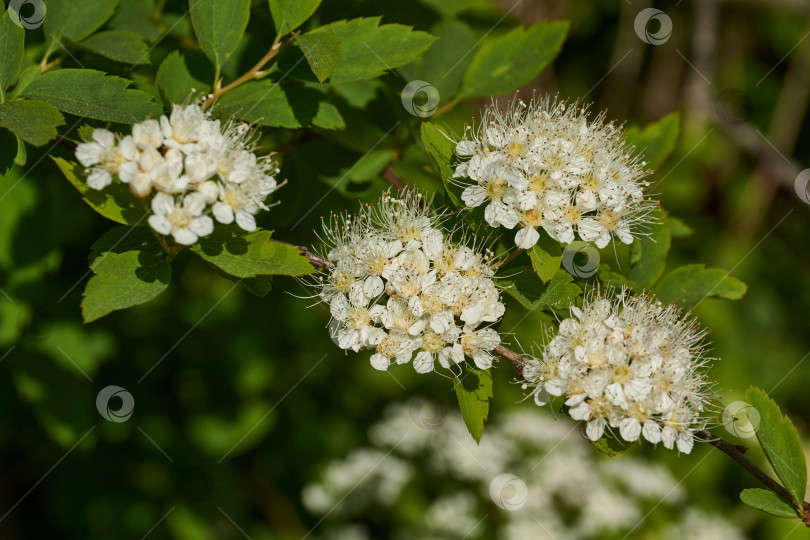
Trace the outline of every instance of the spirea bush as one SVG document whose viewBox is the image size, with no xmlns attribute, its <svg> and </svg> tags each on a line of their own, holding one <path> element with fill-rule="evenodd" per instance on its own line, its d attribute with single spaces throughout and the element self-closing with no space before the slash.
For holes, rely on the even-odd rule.
<svg viewBox="0 0 810 540">
<path fill-rule="evenodd" d="M 688 310 L 708 298 L 738 300 L 748 287 L 726 271 L 696 262 L 675 267 L 667 258 L 672 236 L 688 234 L 688 226 L 660 206 L 655 191 L 659 167 L 673 149 L 680 122 L 676 112 L 646 126 L 627 127 L 583 98 L 524 90 L 562 50 L 569 23 L 547 20 L 524 28 L 511 22 L 494 32 L 473 30 L 458 14 L 475 2 L 429 3 L 445 18 L 433 27 L 404 25 L 366 11 L 383 3 L 365 3 L 362 16 L 338 2 L 271 0 L 118 1 L 12 0 L 0 6 L 0 174 L 56 170 L 73 189 L 59 204 L 73 215 L 96 213 L 110 222 L 102 235 L 82 239 L 90 254 L 80 307 L 86 325 L 155 300 L 171 286 L 199 292 L 207 288 L 206 276 L 217 275 L 267 301 L 262 323 L 270 327 L 288 316 L 271 289 L 277 281 L 321 305 L 309 312 L 341 351 L 327 362 L 368 364 L 386 373 L 331 381 L 350 387 L 360 401 L 366 385 L 410 362 L 417 373 L 436 372 L 456 395 L 464 424 L 476 443 L 481 442 L 497 377 L 520 384 L 527 401 L 550 406 L 580 422 L 584 437 L 609 456 L 636 444 L 690 454 L 696 442 L 707 442 L 732 457 L 768 488 L 743 490 L 742 501 L 765 512 L 810 523 L 804 454 L 797 431 L 766 393 L 752 386 L 745 397 L 760 419 L 756 436 L 775 474 L 763 473 L 715 428 L 740 421 L 734 414 L 723 416 L 722 392 L 711 380 L 710 334 Z M 379 503 L 394 504 L 412 468 L 376 450 L 363 450 L 332 466 L 305 493 L 305 505 L 324 514 L 379 457 L 393 462 L 375 475 Z M 547 420 L 535 421 L 531 404 L 516 403 L 506 426 L 493 426 L 494 455 L 521 444 L 526 456 L 567 450 L 544 438 Z M 458 520 L 475 501 L 460 495 L 432 505 L 429 521 L 435 529 L 451 514 Z M 565 466 L 603 483 L 609 475 L 577 446 Z M 522 321 L 532 315 L 538 323 L 533 342 L 522 347 L 503 320 Z M 413 453 L 464 435 L 448 424 Z M 572 501 L 597 508 L 609 497 L 580 492 Z M 627 500 L 617 529 L 626 530 L 639 509 Z M 593 533 L 601 522 L 586 514 L 577 518 L 585 536 Z M 322 229 L 299 228 L 311 216 L 324 216 Z M 23 379 L 27 399 L 40 400 L 36 384 Z M 221 336 L 239 352 L 239 331 Z M 513 530 L 531 531 L 531 520 L 509 523 Z M 2 198 L 30 192 L 13 184 Z M 55 266 L 45 262 L 28 270 L 42 274 Z M 70 289 L 62 299 L 79 309 Z M 177 397 L 167 385 L 166 408 Z M 465 469 L 459 458 L 442 466 Z M 61 441 L 78 440 L 62 429 Z M 222 458 L 241 445 L 253 427 Z"/>
</svg>

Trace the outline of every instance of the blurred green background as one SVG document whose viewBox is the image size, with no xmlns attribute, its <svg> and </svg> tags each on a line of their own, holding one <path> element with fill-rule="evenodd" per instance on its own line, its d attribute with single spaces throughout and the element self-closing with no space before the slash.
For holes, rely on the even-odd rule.
<svg viewBox="0 0 810 540">
<path fill-rule="evenodd" d="M 319 478 L 327 464 L 368 443 L 367 431 L 388 404 L 422 394 L 451 408 L 455 402 L 450 379 L 416 375 L 408 365 L 385 374 L 371 369 L 366 354 L 345 354 L 328 339 L 328 311 L 307 297 L 312 293 L 293 278 L 277 278 L 269 295 L 260 299 L 184 252 L 175 262 L 173 285 L 152 303 L 83 326 L 79 308 L 91 244 L 111 226 L 84 204 L 49 159 L 30 150 L 26 167 L 15 168 L 0 180 L 0 446 L 4 466 L 0 486 L 0 538 L 286 539 L 321 536 L 336 516 L 311 515 L 300 502 L 303 487 Z M 444 19 L 463 20 L 479 38 L 543 20 L 570 20 L 570 33 L 560 55 L 521 96 L 537 91 L 590 102 L 618 121 L 640 126 L 680 110 L 683 130 L 674 153 L 652 179 L 664 207 L 695 230 L 691 236 L 674 239 L 668 267 L 695 262 L 726 268 L 751 287 L 741 301 L 705 300 L 695 311 L 711 330 L 715 355 L 723 358 L 711 372 L 726 404 L 740 398 L 750 383 L 769 391 L 805 435 L 808 427 L 810 268 L 810 211 L 795 191 L 795 178 L 810 162 L 810 38 L 810 3 L 788 0 L 689 0 L 656 4 L 672 20 L 672 33 L 662 45 L 645 44 L 634 31 L 634 17 L 651 1 L 542 1 L 392 0 L 386 2 L 326 0 L 312 23 L 383 14 L 383 23 L 400 22 L 428 32 Z M 326 142 L 315 132 L 267 132 L 262 145 L 279 150 L 288 184 L 278 195 L 283 204 L 262 215 L 260 224 L 288 243 L 312 244 L 322 216 L 375 198 L 387 185 L 380 177 L 358 178 L 319 201 L 336 179 L 398 120 L 383 149 L 410 156 L 397 167 L 403 179 L 430 190 L 441 187 L 425 156 L 408 149 L 417 139 L 419 120 L 403 109 L 398 96 L 412 72 L 407 67 L 376 81 L 332 89 L 348 126 L 339 143 Z M 800 538 L 806 534 L 796 523 L 764 516 L 738 502 L 740 489 L 759 486 L 729 459 L 703 444 L 687 457 L 643 446 L 629 453 L 665 465 L 683 484 L 690 505 L 720 513 L 753 538 Z M 184 2 L 169 0 L 154 36 L 153 65 L 175 49 L 193 46 Z M 378 537 L 398 537 L 394 526 L 433 493 L 432 488 L 384 510 L 373 510 L 358 519 Z M 503 361 L 495 374 L 494 414 L 519 406 L 542 416 L 552 413 L 525 402 L 512 366 Z M 95 396 L 107 385 L 121 385 L 135 398 L 134 415 L 123 423 L 107 422 L 96 411 Z M 245 71 L 266 48 L 262 28 L 272 24 L 265 6 L 251 18 L 251 36 L 225 69 L 230 76 Z M 543 321 L 512 302 L 500 330 L 512 332 L 524 348 L 543 341 Z M 459 133 L 486 102 L 471 100 L 431 119 Z M 657 538 L 655 510 L 632 536 Z M 154 92 L 154 82 L 136 69 L 132 75 L 139 87 Z M 152 9 L 150 0 L 120 0 L 123 6 Z M 176 23 L 169 38 L 158 41 L 161 30 Z M 475 534 L 491 538 L 487 522 Z M 758 448 L 749 453 L 765 466 Z"/>
</svg>

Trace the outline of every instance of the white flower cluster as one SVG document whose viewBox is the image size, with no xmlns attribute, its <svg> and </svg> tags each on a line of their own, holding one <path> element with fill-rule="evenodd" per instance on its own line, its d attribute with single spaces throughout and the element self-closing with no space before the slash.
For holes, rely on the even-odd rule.
<svg viewBox="0 0 810 540">
<path fill-rule="evenodd" d="M 661 442 L 671 450 L 675 444 L 680 452 L 690 453 L 694 442 L 694 432 L 705 425 L 703 414 L 711 395 L 704 368 L 713 360 L 703 356 L 705 333 L 692 318 L 683 315 L 675 304 L 665 305 L 649 296 L 633 296 L 624 290 L 618 293 L 591 292 L 584 300 L 582 308 L 571 307 L 572 316 L 560 322 L 559 332 L 544 349 L 542 360 L 533 360 L 523 368 L 523 377 L 532 385 L 535 401 L 542 406 L 551 396 L 564 396 L 569 415 L 574 419 L 587 422 L 585 433 L 593 442 L 603 436 L 607 427 L 617 428 L 622 439 L 629 442 L 638 440 L 640 436 L 653 443 Z"/>
<path fill-rule="evenodd" d="M 621 128 L 604 122 L 604 113 L 589 122 L 587 110 L 555 100 L 538 99 L 527 105 L 518 99 L 504 112 L 488 107 L 477 132 L 469 128 L 456 147 L 456 153 L 462 161 L 455 168 L 456 183 L 463 187 L 462 199 L 469 208 L 486 204 L 484 218 L 491 227 L 520 228 L 515 237 L 515 244 L 522 249 L 530 249 L 540 238 L 537 228 L 543 228 L 553 239 L 566 244 L 574 242 L 576 232 L 583 241 L 593 242 L 601 249 L 614 237 L 627 244 L 632 243 L 634 235 L 644 234 L 638 226 L 650 222 L 649 212 L 655 205 L 644 197 L 643 189 L 649 184 L 641 179 L 647 174 L 638 158 L 631 156 L 621 139 Z"/>
<path fill-rule="evenodd" d="M 337 328 L 333 329 L 333 336 L 343 350 L 375 349 L 370 361 L 374 368 L 385 371 L 392 362 L 403 364 L 409 362 L 415 351 L 414 368 L 419 374 L 433 371 L 436 360 L 444 369 L 461 363 L 465 356 L 472 358 L 477 368 L 486 369 L 492 365 L 492 351 L 500 342 L 499 334 L 493 329 L 481 325 L 497 322 L 505 312 L 499 291 L 492 280 L 494 272 L 489 255 L 454 241 L 441 230 L 440 218 L 433 214 L 428 202 L 417 192 L 394 197 L 386 193 L 377 205 L 363 208 L 356 216 L 337 216 L 324 226 L 327 248 L 326 258 L 334 265 L 326 277 L 319 277 L 320 298 L 328 304 Z"/>
<path fill-rule="evenodd" d="M 514 540 L 555 538 L 572 540 L 632 536 L 655 538 L 709 537 L 683 527 L 684 518 L 692 524 L 695 511 L 686 488 L 663 465 L 624 453 L 612 459 L 602 459 L 568 422 L 556 419 L 544 411 L 519 408 L 492 415 L 480 445 L 472 440 L 457 410 L 449 409 L 419 397 L 404 403 L 393 403 L 386 407 L 383 419 L 372 426 L 368 434 L 374 448 L 362 447 L 350 451 L 346 457 L 328 464 L 322 474 L 302 491 L 304 507 L 323 519 L 318 538 L 365 540 L 379 537 L 379 523 L 388 524 L 389 537 L 400 538 L 475 540 L 487 538 Z M 719 515 L 705 515 L 704 524 L 719 533 L 715 538 L 743 539 L 743 532 Z M 516 480 L 511 484 L 493 486 L 493 481 L 507 472 Z M 407 480 L 402 482 L 402 466 L 409 466 Z M 642 519 L 655 509 L 655 519 Z M 390 485 L 383 483 L 388 474 L 393 478 Z M 413 497 L 416 492 L 429 497 Z M 516 489 L 522 482 L 526 490 Z M 344 468 L 342 475 L 333 471 Z"/>
<path fill-rule="evenodd" d="M 147 221 L 159 234 L 172 235 L 177 244 L 190 245 L 213 231 L 215 221 L 224 224 L 236 223 L 246 231 L 256 230 L 255 214 L 267 208 L 263 200 L 279 187 L 273 175 L 277 173 L 277 163 L 269 157 L 258 158 L 253 152 L 252 133 L 248 125 L 235 123 L 221 124 L 219 120 L 213 120 L 197 103 L 186 106 L 175 105 L 170 116 L 147 120 L 133 125 L 132 134 L 121 138 L 106 129 L 95 128 L 90 142 L 79 144 L 76 151 L 77 160 L 86 168 L 87 182 L 92 189 L 101 190 L 110 185 L 115 178 L 128 185 L 133 194 L 143 198 L 155 193 L 151 201 L 152 214 Z"/>
</svg>

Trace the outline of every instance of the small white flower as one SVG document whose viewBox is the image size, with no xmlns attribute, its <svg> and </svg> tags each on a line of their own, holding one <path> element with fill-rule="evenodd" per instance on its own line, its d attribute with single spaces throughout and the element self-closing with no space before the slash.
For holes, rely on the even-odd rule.
<svg viewBox="0 0 810 540">
<path fill-rule="evenodd" d="M 143 198 L 155 194 L 150 204 L 155 214 L 149 218 L 153 228 L 163 234 L 171 234 L 179 244 L 192 244 L 200 237 L 210 233 L 213 225 L 212 216 L 221 224 L 235 223 L 245 231 L 254 231 L 257 227 L 255 214 L 268 208 L 264 200 L 280 186 L 274 176 L 278 171 L 276 162 L 268 157 L 255 157 L 250 129 L 244 124 L 228 123 L 224 125 L 215 120 L 196 103 L 188 106 L 175 105 L 170 115 L 144 121 L 134 125 L 131 134 L 117 140 L 115 134 L 103 129 L 95 129 L 92 141 L 78 145 L 76 153 L 78 161 L 86 168 L 88 186 L 94 189 L 103 189 L 117 179 L 126 184 L 134 195 Z"/>
<path fill-rule="evenodd" d="M 477 131 L 468 128 L 463 139 L 457 143 L 456 153 L 460 160 L 455 167 L 454 182 L 463 188 L 461 199 L 470 208 L 486 204 L 485 219 L 490 226 L 512 229 L 520 222 L 523 226 L 514 239 L 520 249 L 529 249 L 539 241 L 539 228 L 543 229 L 554 239 L 568 245 L 577 237 L 603 248 L 614 238 L 629 245 L 636 236 L 646 234 L 645 226 L 651 222 L 650 212 L 654 204 L 644 197 L 646 169 L 640 159 L 630 155 L 621 138 L 621 129 L 605 121 L 603 113 L 590 121 L 586 109 L 549 99 L 537 99 L 528 104 L 515 100 L 503 113 L 493 106 L 487 109 Z"/>
<path fill-rule="evenodd" d="M 202 215 L 205 205 L 203 198 L 196 194 L 189 194 L 184 197 L 182 203 L 178 204 L 174 196 L 164 193 L 158 193 L 152 200 L 152 209 L 154 213 L 148 220 L 151 227 L 160 234 L 167 235 L 171 234 L 177 243 L 184 245 L 194 244 L 201 237 L 206 236 L 213 231 L 213 222 L 209 216 Z"/>
<path fill-rule="evenodd" d="M 711 395 L 704 368 L 712 360 L 703 356 L 703 341 L 706 334 L 693 319 L 683 315 L 674 304 L 665 306 L 650 296 L 632 296 L 623 290 L 615 294 L 596 291 L 587 295 L 581 308 L 571 307 L 572 316 L 561 322 L 558 333 L 545 348 L 542 360 L 533 360 L 524 369 L 524 377 L 533 387 L 536 403 L 545 404 L 548 395 L 565 396 L 569 415 L 576 420 L 587 422 L 585 432 L 589 439 L 598 440 L 610 428 L 618 431 L 618 436 L 629 443 L 642 438 L 654 444 L 662 442 L 666 448 L 676 448 L 685 454 L 691 451 L 695 431 L 703 428 L 705 421 L 702 414 Z"/>
<path fill-rule="evenodd" d="M 489 254 L 479 252 L 465 245 L 469 240 L 463 239 L 458 243 L 440 229 L 440 216 L 435 215 L 420 194 L 409 193 L 398 199 L 385 193 L 379 205 L 365 208 L 356 216 L 333 217 L 330 223 L 324 225 L 324 236 L 328 243 L 325 257 L 335 265 L 326 278 L 317 282 L 320 299 L 330 304 L 330 313 L 339 322 L 338 347 L 351 350 L 374 349 L 371 361 L 373 368 L 385 370 L 393 363 L 402 364 L 412 361 L 417 373 L 427 373 L 439 367 L 450 369 L 470 358 L 479 368 L 485 369 L 492 365 L 492 350 L 501 342 L 498 333 L 492 328 L 479 328 L 483 323 L 498 323 L 505 309 L 493 280 L 494 269 L 488 261 Z M 362 313 L 363 327 L 374 334 L 374 340 L 367 339 L 358 327 L 355 313 Z"/>
</svg>

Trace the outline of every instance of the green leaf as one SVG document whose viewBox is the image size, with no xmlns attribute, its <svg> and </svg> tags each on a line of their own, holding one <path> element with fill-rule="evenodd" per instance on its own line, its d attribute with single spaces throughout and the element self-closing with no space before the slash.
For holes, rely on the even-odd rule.
<svg viewBox="0 0 810 540">
<path fill-rule="evenodd" d="M 12 99 L 15 99 L 20 96 L 25 89 L 35 80 L 41 75 L 41 67 L 37 64 L 25 68 L 20 74 L 12 94 Z"/>
<path fill-rule="evenodd" d="M 346 126 L 336 108 L 327 104 L 323 104 L 324 94 L 293 81 L 280 84 L 269 80 L 246 83 L 225 94 L 219 101 L 218 110 L 222 116 L 234 116 L 239 119 L 269 127 L 298 128 L 304 126 L 318 125 L 330 129 L 340 129 Z"/>
<path fill-rule="evenodd" d="M 132 124 L 150 117 L 159 117 L 162 113 L 162 108 L 144 91 L 127 89 L 131 81 L 113 76 L 106 76 L 103 72 L 86 69 L 62 69 L 48 72 L 32 82 L 24 92 L 25 97 L 47 101 L 63 112 L 104 121 Z"/>
<path fill-rule="evenodd" d="M 108 27 L 117 30 L 126 30 L 141 35 L 145 39 L 150 42 L 154 41 L 161 37 L 162 33 L 154 16 L 155 8 L 154 0 L 119 0 L 119 6 L 114 17 L 108 22 Z"/>
<path fill-rule="evenodd" d="M 654 289 L 659 299 L 664 303 L 673 302 L 682 305 L 693 305 L 709 297 L 718 297 L 733 300 L 741 299 L 747 290 L 747 285 L 737 278 L 730 276 L 728 271 L 718 268 L 706 269 L 704 264 L 690 264 L 678 268 L 665 275 Z"/>
<path fill-rule="evenodd" d="M 270 9 L 274 22 L 277 34 L 284 35 L 295 29 L 308 19 L 316 10 L 322 1 L 320 0 L 269 0 Z"/>
<path fill-rule="evenodd" d="M 126 30 L 111 30 L 97 33 L 83 41 L 80 45 L 85 48 L 95 53 L 115 61 L 136 65 L 141 64 L 150 64 L 149 51 L 146 44 L 140 35 Z"/>
<path fill-rule="evenodd" d="M 235 226 L 218 226 L 211 235 L 200 239 L 198 243 L 189 248 L 192 252 L 231 275 L 241 278 L 250 278 L 262 275 L 290 275 L 297 276 L 309 274 L 316 271 L 307 258 L 295 247 L 285 244 L 270 241 L 271 231 L 259 230 L 248 233 Z"/>
<path fill-rule="evenodd" d="M 629 128 L 624 134 L 625 142 L 630 145 L 634 145 L 643 156 L 647 167 L 654 169 L 660 166 L 673 150 L 680 131 L 680 122 L 679 113 L 675 112 L 668 115 L 653 123 L 649 124 L 642 129 L 638 127 Z"/>
<path fill-rule="evenodd" d="M 562 260 L 562 250 L 559 244 L 549 239 L 546 241 L 545 235 L 541 235 L 541 243 L 533 247 L 529 252 L 532 266 L 536 274 L 544 284 L 549 282 L 556 274 L 560 267 Z"/>
<path fill-rule="evenodd" d="M 656 221 L 650 227 L 650 235 L 637 238 L 630 247 L 630 266 L 628 277 L 648 288 L 652 287 L 664 273 L 667 256 L 670 248 L 671 238 L 666 213 L 660 208 L 656 208 L 649 216 Z"/>
<path fill-rule="evenodd" d="M 693 234 L 694 230 L 682 220 L 678 218 L 671 216 L 667 216 L 667 224 L 670 230 L 670 233 L 673 238 L 689 236 Z"/>
<path fill-rule="evenodd" d="M 0 13 L 0 51 L 2 51 L 2 55 L 0 55 L 0 93 L 5 92 L 17 79 L 22 65 L 24 46 L 24 39 L 25 33 L 24 29 L 12 22 L 7 12 L 4 11 Z"/>
<path fill-rule="evenodd" d="M 379 25 L 381 17 L 351 19 L 347 21 L 339 21 L 320 28 L 310 33 L 330 32 L 340 38 L 342 54 L 331 76 L 331 82 L 336 83 L 375 78 L 381 75 L 386 71 L 409 63 L 417 58 L 429 48 L 436 38 L 425 32 L 415 31 L 411 27 L 397 24 Z"/>
<path fill-rule="evenodd" d="M 166 57 L 159 67 L 156 77 L 156 82 L 162 93 L 164 99 L 170 104 L 178 104 L 190 102 L 200 96 L 208 94 L 211 90 L 211 86 L 198 75 L 193 74 L 187 58 L 176 50 Z"/>
<path fill-rule="evenodd" d="M 91 247 L 91 251 L 88 258 L 91 265 L 101 256 L 106 253 L 111 252 L 120 254 L 129 251 L 149 252 L 157 257 L 163 255 L 164 251 L 150 227 L 145 227 L 120 225 L 112 228 L 102 235 Z"/>
<path fill-rule="evenodd" d="M 56 127 L 65 124 L 62 114 L 50 104 L 42 101 L 18 100 L 0 104 L 0 124 L 13 132 L 24 141 L 37 147 L 42 146 L 57 136 Z"/>
<path fill-rule="evenodd" d="M 622 444 L 622 441 L 616 439 L 616 438 L 604 436 L 596 441 L 589 441 L 598 451 L 610 457 L 614 457 L 620 453 L 628 449 L 633 445 L 629 444 Z"/>
<path fill-rule="evenodd" d="M 421 80 L 427 82 L 435 88 L 442 102 L 449 102 L 451 98 L 457 94 L 467 69 L 473 57 L 471 53 L 477 45 L 478 39 L 475 33 L 465 22 L 449 19 L 445 19 L 434 26 L 430 33 L 440 39 L 416 61 L 400 69 L 401 73 L 410 80 Z"/>
<path fill-rule="evenodd" d="M 79 42 L 102 26 L 113 14 L 117 5 L 117 0 L 83 0 L 79 3 L 75 0 L 47 0 L 47 15 L 45 20 L 46 34 L 51 39 L 58 40 L 63 37 L 75 42 Z M 52 44 L 51 49 L 58 47 Z"/>
<path fill-rule="evenodd" d="M 171 268 L 167 262 L 151 253 L 143 251 L 128 251 L 123 253 L 107 253 L 98 258 L 91 267 L 96 276 L 90 279 L 83 294 L 82 313 L 85 323 L 96 320 L 116 310 L 124 309 L 150 301 L 166 289 L 171 278 Z"/>
<path fill-rule="evenodd" d="M 769 462 L 798 507 L 802 507 L 807 485 L 807 467 L 801 440 L 795 428 L 789 418 L 783 416 L 777 404 L 761 389 L 751 386 L 746 393 L 746 399 L 760 415 L 760 422 L 756 432 L 757 438 Z"/>
<path fill-rule="evenodd" d="M 144 223 L 148 214 L 141 201 L 132 194 L 125 184 L 115 182 L 102 190 L 95 190 L 89 187 L 84 180 L 84 171 L 80 164 L 67 161 L 61 158 L 50 156 L 64 175 L 80 193 L 84 201 L 97 212 L 106 218 L 125 225 L 138 225 Z"/>
<path fill-rule="evenodd" d="M 448 180 L 452 178 L 454 172 L 455 150 L 456 144 L 435 124 L 428 122 L 423 122 L 421 128 L 421 138 L 424 145 L 425 149 L 438 168 L 445 189 L 451 201 L 455 207 L 461 209 L 467 207 L 461 199 L 457 189 L 453 188 Z"/>
<path fill-rule="evenodd" d="M 323 82 L 330 77 L 334 70 L 341 55 L 341 43 L 339 38 L 334 34 L 327 32 L 317 32 L 308 34 L 296 36 L 296 40 L 309 65 L 319 82 Z"/>
<path fill-rule="evenodd" d="M 341 130 L 346 128 L 346 123 L 336 106 L 325 101 L 318 102 L 318 107 L 316 115 L 312 122 L 313 125 L 324 129 L 333 130 Z"/>
<path fill-rule="evenodd" d="M 516 299 L 528 310 L 534 310 L 549 307 L 560 309 L 567 309 L 582 291 L 578 285 L 573 282 L 573 277 L 567 272 L 557 272 L 548 284 L 543 284 L 537 277 L 531 267 L 510 268 L 504 272 L 507 276 L 496 278 L 496 283 L 503 288 L 505 292 Z"/>
<path fill-rule="evenodd" d="M 454 388 L 465 424 L 476 443 L 480 443 L 485 423 L 488 417 L 490 400 L 493 396 L 492 378 L 489 370 L 481 370 L 470 368 L 459 378 L 454 379 Z"/>
<path fill-rule="evenodd" d="M 565 21 L 540 22 L 527 29 L 517 28 L 502 36 L 486 40 L 475 54 L 467 71 L 462 89 L 462 95 L 466 97 L 479 97 L 495 95 L 511 92 L 529 83 L 536 78 L 545 66 L 557 56 L 567 33 L 569 24 Z"/>
<path fill-rule="evenodd" d="M 236 49 L 244 34 L 250 15 L 250 0 L 190 0 L 190 9 L 192 22 L 198 39 L 204 52 L 214 64 L 218 71 Z"/>
<path fill-rule="evenodd" d="M 787 502 L 771 491 L 757 488 L 743 490 L 740 494 L 740 500 L 747 505 L 775 516 L 783 518 L 798 518 L 797 510 Z"/>
</svg>

